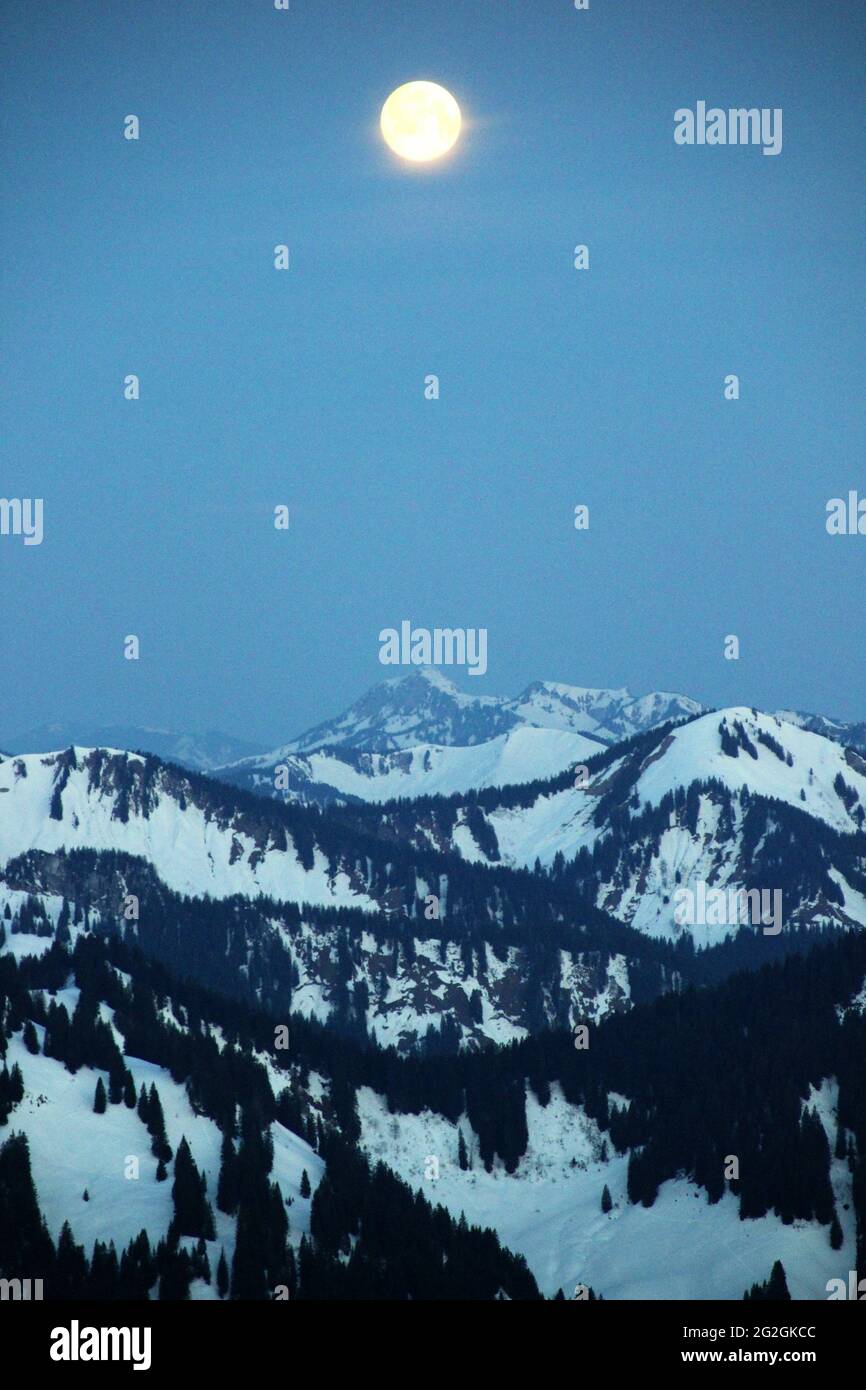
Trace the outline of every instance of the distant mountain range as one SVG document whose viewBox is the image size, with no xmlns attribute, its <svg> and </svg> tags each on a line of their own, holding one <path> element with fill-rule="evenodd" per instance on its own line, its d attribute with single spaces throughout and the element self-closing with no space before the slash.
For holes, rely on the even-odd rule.
<svg viewBox="0 0 866 1390">
<path fill-rule="evenodd" d="M 663 692 L 635 698 L 628 690 L 592 689 L 539 680 L 515 698 L 463 694 L 439 669 L 418 668 L 405 675 L 376 685 L 339 717 L 320 724 L 286 744 L 280 752 L 305 754 L 324 748 L 353 748 L 374 752 L 402 750 L 420 745 L 474 746 L 525 726 L 577 733 L 604 745 L 662 722 L 700 712 L 703 707 L 687 697 Z"/>
<path fill-rule="evenodd" d="M 111 748 L 149 753 L 167 761 L 200 771 L 210 771 L 221 765 L 264 751 L 261 745 L 215 731 L 198 734 L 181 733 L 146 727 L 56 720 L 1 739 L 0 745 L 6 752 L 23 753 L 55 752 L 73 746 Z"/>
<path fill-rule="evenodd" d="M 378 801 L 531 781 L 584 762 L 605 746 L 666 721 L 699 714 L 703 707 L 687 697 L 663 692 L 634 698 L 627 690 L 591 689 L 549 682 L 535 682 L 516 698 L 465 695 L 438 670 L 423 668 L 376 685 L 343 714 L 265 754 L 242 759 L 213 770 L 221 779 L 287 800 L 327 803 L 337 800 Z"/>
<path fill-rule="evenodd" d="M 706 713 L 706 706 L 683 694 L 659 691 L 635 697 L 628 689 L 589 688 L 548 681 L 535 681 L 516 697 L 479 696 L 463 692 L 437 668 L 415 668 L 404 676 L 380 682 L 340 714 L 272 748 L 217 731 L 195 734 L 138 726 L 55 721 L 0 739 L 0 748 L 7 753 L 55 752 L 71 746 L 140 751 L 281 799 L 326 804 L 334 800 L 375 801 L 530 781 L 559 772 L 609 745 L 662 724 Z M 855 749 L 866 752 L 866 722 L 848 722 L 793 710 L 779 710 L 774 716 Z M 276 771 L 285 768 L 276 787 Z"/>
<path fill-rule="evenodd" d="M 850 747 L 866 752 L 866 721 L 841 721 L 818 714 L 812 714 L 789 710 L 781 710 L 776 713 L 781 719 Z"/>
<path fill-rule="evenodd" d="M 422 670 L 377 686 L 342 715 L 277 749 L 221 764 L 214 760 L 227 743 L 216 733 L 197 742 L 161 732 L 167 755 L 151 752 L 152 768 L 126 749 L 90 751 L 78 742 L 48 757 L 42 748 L 0 763 L 0 861 L 12 860 L 29 850 L 119 852 L 145 861 L 173 894 L 222 899 L 239 894 L 330 909 L 403 912 L 446 872 L 416 864 L 418 856 L 551 875 L 566 894 L 651 937 L 676 941 L 685 929 L 675 920 L 676 889 L 701 883 L 735 889 L 770 883 L 785 888 L 785 922 L 851 924 L 866 921 L 866 881 L 859 851 L 866 818 L 866 760 L 838 737 L 851 728 L 817 716 L 769 715 L 743 707 L 708 713 L 688 697 L 664 692 L 634 698 L 629 692 L 536 683 L 515 699 L 465 696 L 437 671 Z M 377 880 L 363 842 L 399 844 L 412 860 L 395 898 L 387 873 Z M 309 804 L 331 812 L 327 835 L 316 818 L 299 820 L 296 839 L 266 807 L 273 801 L 301 810 Z M 725 921 L 690 928 L 700 944 L 719 942 L 732 933 Z M 148 731 L 113 728 L 105 741 L 115 746 Z M 189 781 L 176 765 L 182 762 L 208 767 Z"/>
<path fill-rule="evenodd" d="M 771 885 L 784 890 L 785 924 L 866 922 L 866 869 L 862 858 L 866 823 L 866 760 L 857 752 L 786 721 L 743 707 L 666 723 L 609 746 L 594 744 L 578 775 L 538 763 L 533 777 L 527 751 L 540 738 L 567 745 L 585 736 L 524 727 L 473 748 L 412 750 L 389 754 L 358 754 L 355 775 L 377 779 L 377 797 L 335 799 L 325 814 L 132 753 L 75 747 L 56 754 L 31 754 L 0 759 L 0 867 L 34 851 L 53 856 L 81 851 L 128 856 L 145 864 L 173 894 L 216 900 L 263 895 L 274 902 L 413 918 L 429 893 L 454 897 L 448 878 L 461 864 L 511 874 L 534 870 L 552 881 L 568 906 L 600 911 L 647 936 L 675 941 L 689 930 L 699 944 L 716 944 L 737 931 L 725 921 L 684 928 L 674 917 L 675 890 L 703 883 L 725 888 Z M 496 781 L 511 755 L 522 775 L 518 781 Z M 403 779 L 412 787 L 412 796 L 385 795 Z M 467 788 L 448 788 L 462 767 Z M 491 922 L 502 914 L 502 904 L 488 907 Z M 306 759 L 314 770 L 325 753 Z"/>
<path fill-rule="evenodd" d="M 323 723 L 276 749 L 209 769 L 222 780 L 287 801 L 320 804 L 387 801 L 529 783 L 578 768 L 602 749 L 672 721 L 691 719 L 707 710 L 689 696 L 663 691 L 634 697 L 627 689 L 586 688 L 539 680 L 515 698 L 465 695 L 438 670 L 422 669 L 375 686 L 341 715 Z M 786 711 L 770 716 L 866 752 L 866 724 L 847 724 L 821 716 Z"/>
</svg>

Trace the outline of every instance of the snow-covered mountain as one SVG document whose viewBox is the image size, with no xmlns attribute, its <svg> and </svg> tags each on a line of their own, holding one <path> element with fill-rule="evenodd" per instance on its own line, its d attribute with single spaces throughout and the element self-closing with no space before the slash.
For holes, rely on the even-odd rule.
<svg viewBox="0 0 866 1390">
<path fill-rule="evenodd" d="M 162 729 L 124 725 L 102 725 L 85 722 L 55 721 L 3 738 L 0 743 L 4 751 L 22 753 L 48 753 L 72 746 L 113 748 L 147 753 L 198 771 L 210 771 L 227 763 L 265 751 L 252 742 L 216 731 L 199 734 L 180 733 Z"/>
<path fill-rule="evenodd" d="M 376 905 L 350 873 L 325 858 L 308 833 L 303 848 L 287 827 L 274 821 L 272 808 L 262 801 L 246 807 L 225 796 L 218 783 L 157 760 L 116 750 L 71 748 L 59 753 L 7 757 L 0 762 L 0 867 L 30 849 L 51 853 L 84 849 L 125 854 L 145 860 L 169 889 L 182 895 L 219 897 L 265 894 L 277 900 L 370 908 Z"/>
<path fill-rule="evenodd" d="M 277 804 L 156 760 L 114 750 L 68 749 L 64 753 L 0 759 L 0 887 L 20 896 L 85 898 L 103 923 L 122 921 L 127 893 L 142 902 L 139 931 L 146 940 L 156 924 L 175 923 L 202 976 L 226 987 L 222 965 L 229 956 L 244 964 L 245 978 L 258 980 L 256 999 L 318 1019 L 405 1049 L 431 1033 L 450 1045 L 509 1040 L 527 1035 L 533 1018 L 562 1023 L 629 1007 L 631 963 L 641 943 L 618 938 L 599 915 L 557 900 L 549 885 L 526 876 L 492 875 L 428 844 L 404 847 L 328 819 L 314 809 Z M 529 960 L 536 931 L 543 923 L 550 954 L 542 972 Z M 224 929 L 228 936 L 211 967 L 196 934 L 212 947 Z M 652 965 L 655 988 L 663 987 L 659 970 Z M 437 910 L 428 916 L 430 894 Z"/>
<path fill-rule="evenodd" d="M 602 746 L 593 738 L 564 729 L 517 726 L 484 742 L 463 746 L 420 744 L 387 753 L 370 752 L 349 746 L 324 747 L 303 755 L 284 748 L 263 756 L 246 759 L 215 773 L 221 780 L 287 801 L 327 804 L 333 801 L 375 802 L 430 795 L 447 795 L 484 787 L 511 785 L 558 774 L 568 767 L 584 763 Z"/>
<path fill-rule="evenodd" d="M 686 696 L 662 694 L 635 697 L 626 690 L 590 689 L 551 682 L 537 681 L 515 698 L 464 694 L 438 669 L 420 668 L 376 685 L 344 713 L 317 726 L 287 743 L 281 751 L 307 753 L 321 748 L 346 747 L 382 752 L 424 745 L 466 746 L 480 744 L 524 725 L 583 734 L 603 744 L 636 733 L 653 724 L 699 712 L 702 707 Z"/>
<path fill-rule="evenodd" d="M 601 748 L 671 721 L 693 718 L 705 708 L 688 696 L 663 691 L 635 697 L 626 689 L 587 688 L 538 680 L 513 699 L 465 694 L 437 668 L 419 668 L 375 686 L 342 714 L 271 750 L 216 731 L 198 735 L 135 726 L 50 723 L 0 741 L 5 752 L 48 753 L 72 746 L 110 748 L 147 753 L 249 790 L 285 801 L 326 806 L 336 801 L 383 801 L 517 784 L 555 775 L 584 762 Z M 785 709 L 775 716 L 857 750 L 866 751 L 866 725 Z"/>
<path fill-rule="evenodd" d="M 327 804 L 334 800 L 380 801 L 531 781 L 582 763 L 598 749 L 660 723 L 699 714 L 702 707 L 688 697 L 660 692 L 636 698 L 626 690 L 588 689 L 549 682 L 536 682 L 514 699 L 464 694 L 438 670 L 423 668 L 376 686 L 342 715 L 265 754 L 239 760 L 213 770 L 222 780 L 286 800 Z"/>
<path fill-rule="evenodd" d="M 148 727 L 56 721 L 0 738 L 5 753 L 51 753 L 68 747 L 105 748 L 144 753 L 285 800 L 326 804 L 336 798 L 378 800 L 504 784 L 554 774 L 603 745 L 659 722 L 699 712 L 700 705 L 684 696 L 655 694 L 634 699 L 627 690 L 591 690 L 548 682 L 537 682 L 515 699 L 464 694 L 437 669 L 423 668 L 378 684 L 341 715 L 270 751 L 243 739 L 215 731 L 195 735 Z M 362 758 L 358 754 L 385 754 L 413 750 L 412 759 Z M 546 730 L 573 737 L 519 737 L 523 729 Z M 477 758 L 464 750 L 490 744 Z M 276 769 L 286 770 L 278 787 Z"/>
<path fill-rule="evenodd" d="M 499 697 L 464 694 L 438 670 L 431 668 L 412 669 L 409 674 L 381 682 L 367 692 L 343 713 L 316 726 L 286 743 L 277 753 L 308 753 L 321 748 L 343 747 L 383 752 L 426 744 L 466 746 L 483 742 L 509 731 L 516 723 Z"/>
<path fill-rule="evenodd" d="M 780 710 L 775 712 L 778 717 L 797 726 L 822 735 L 845 746 L 866 753 L 866 721 L 844 721 L 822 715 L 793 710 Z"/>
<path fill-rule="evenodd" d="M 147 757 L 107 750 L 76 750 L 0 760 L 0 865 L 34 849 L 48 854 L 84 849 L 125 854 L 146 862 L 171 892 L 196 897 L 266 896 L 276 902 L 416 916 L 427 893 L 440 893 L 455 855 L 465 862 L 525 871 L 538 864 L 557 885 L 641 932 L 674 940 L 686 929 L 700 942 L 719 941 L 737 927 L 727 920 L 677 921 L 678 889 L 705 887 L 783 890 L 785 921 L 866 922 L 866 761 L 854 751 L 781 719 L 738 707 L 655 729 L 594 753 L 582 734 L 526 726 L 477 746 L 412 749 L 388 754 L 318 752 L 292 758 L 287 768 L 333 788 L 337 802 L 329 816 L 258 797 Z M 388 865 L 389 844 L 401 846 L 403 863 Z"/>
<path fill-rule="evenodd" d="M 70 749 L 0 759 L 0 1052 L 0 1275 L 17 1274 L 18 1247 L 3 1247 L 6 1172 L 27 1192 L 30 1172 L 49 1233 L 73 1268 L 69 1239 L 94 1250 L 91 1275 L 134 1280 L 133 1244 L 147 1231 L 149 1252 L 139 1254 L 152 1296 L 188 1282 L 191 1298 L 215 1297 L 214 1265 L 224 1253 L 237 1297 L 267 1297 L 276 1279 L 256 1232 L 286 1221 L 278 1263 L 313 1298 L 370 1252 L 365 1278 L 382 1263 L 382 1218 L 357 1166 L 362 1156 L 398 1177 L 459 1219 L 496 1230 L 506 1254 L 474 1235 L 497 1269 L 491 1296 L 513 1275 L 508 1250 L 522 1255 L 546 1295 L 584 1281 L 608 1298 L 737 1298 L 781 1257 L 794 1298 L 819 1298 L 833 1276 L 856 1265 L 857 1148 L 863 1141 L 857 1061 L 865 968 L 860 933 L 842 932 L 838 953 L 810 980 L 810 959 L 761 977 L 732 973 L 760 958 L 738 941 L 696 956 L 671 917 L 673 892 L 697 884 L 780 887 L 786 896 L 785 926 L 866 924 L 866 760 L 817 733 L 743 707 L 665 724 L 606 747 L 571 729 L 522 725 L 475 746 L 418 748 L 338 760 L 346 778 L 367 760 L 392 796 L 406 774 L 428 779 L 426 795 L 370 804 L 343 785 L 329 810 L 282 804 L 151 758 L 110 749 Z M 257 1176 L 240 1215 L 231 1191 L 236 1145 Z M 159 1133 L 140 1088 L 158 1093 L 174 1184 L 159 1153 Z M 562 740 L 568 770 L 529 775 L 553 740 Z M 719 1155 L 744 1148 L 744 1184 L 726 1183 Z M 723 978 L 707 1006 L 684 985 Z M 183 1185 L 190 1162 L 214 1221 Z M 699 944 L 720 943 L 725 928 L 688 928 Z M 778 1134 L 796 1180 L 792 1188 L 771 1146 Z M 592 1030 L 588 1056 L 573 1046 L 577 1025 Z M 574 751 L 588 767 L 587 785 L 574 785 Z M 285 1055 L 274 1040 L 284 1019 L 292 1036 Z M 731 1051 L 735 1093 L 720 1084 Z M 329 752 L 303 755 L 314 774 Z M 702 957 L 727 967 L 707 977 Z M 391 1212 L 402 1188 L 381 1197 Z M 791 1008 L 804 1026 L 783 1028 Z M 471 786 L 446 795 L 450 778 Z M 125 919 L 128 894 L 141 910 Z"/>
<path fill-rule="evenodd" d="M 686 696 L 667 692 L 658 692 L 636 697 L 626 689 L 613 690 L 584 688 L 553 682 L 538 681 L 532 684 L 519 696 L 505 703 L 520 721 L 531 726 L 580 732 L 606 745 L 669 721 L 690 717 L 703 711 L 703 706 Z"/>
<path fill-rule="evenodd" d="M 676 890 L 703 884 L 718 888 L 759 888 L 784 891 L 785 921 L 832 920 L 866 925 L 866 761 L 856 752 L 786 721 L 746 708 L 731 708 L 643 734 L 589 760 L 587 786 L 576 785 L 571 773 L 519 787 L 478 792 L 470 802 L 416 802 L 410 815 L 399 808 L 350 812 L 370 829 L 380 815 L 391 834 L 400 829 L 417 843 L 445 844 L 468 860 L 528 869 L 537 863 L 620 919 L 649 934 L 676 937 L 685 928 L 674 920 Z M 731 923 L 709 922 L 688 927 L 699 941 L 718 941 L 731 931 Z"/>
</svg>

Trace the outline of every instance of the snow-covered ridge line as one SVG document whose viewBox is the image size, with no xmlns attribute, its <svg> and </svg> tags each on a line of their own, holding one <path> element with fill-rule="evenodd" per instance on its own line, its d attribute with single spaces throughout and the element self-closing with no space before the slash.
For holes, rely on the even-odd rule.
<svg viewBox="0 0 866 1390">
<path fill-rule="evenodd" d="M 113 850 L 144 859 L 172 891 L 189 896 L 225 898 L 238 893 L 323 906 L 377 907 L 359 884 L 351 882 L 347 872 L 332 869 L 308 830 L 304 846 L 284 821 L 289 812 L 156 759 L 114 750 L 72 748 L 59 753 L 16 756 L 0 761 L 0 867 L 32 848 L 49 852 L 74 849 Z"/>
<path fill-rule="evenodd" d="M 88 721 L 58 720 L 4 737 L 4 746 L 10 753 L 48 753 L 74 746 L 85 748 L 101 747 L 129 751 L 140 751 L 195 771 L 208 772 L 227 763 L 263 750 L 254 740 L 242 739 L 216 731 L 189 733 L 154 727 L 95 723 Z"/>
<path fill-rule="evenodd" d="M 676 890 L 701 883 L 721 888 L 760 887 L 771 890 L 785 886 L 785 921 L 866 924 L 866 858 L 861 847 L 866 821 L 866 760 L 855 751 L 795 725 L 745 707 L 733 707 L 653 730 L 588 759 L 585 783 L 566 775 L 521 787 L 483 790 L 462 804 L 458 796 L 442 806 L 418 802 L 414 831 L 409 811 L 392 804 L 380 807 L 390 831 L 422 837 L 471 861 L 529 870 L 536 864 L 581 894 L 590 890 L 598 907 L 648 934 L 677 937 L 683 929 L 673 920 Z M 706 923 L 694 938 L 708 945 L 730 934 L 729 925 Z M 359 823 L 376 819 L 373 809 L 355 815 Z"/>
<path fill-rule="evenodd" d="M 0 866 L 30 850 L 112 849 L 144 859 L 171 890 L 191 897 L 263 896 L 317 907 L 356 907 L 373 912 L 393 909 L 391 882 L 418 893 L 418 871 L 406 862 L 393 881 L 386 870 L 373 890 L 369 858 L 391 861 L 393 842 L 408 856 L 434 853 L 513 870 L 539 867 L 558 875 L 575 863 L 581 874 L 562 883 L 603 910 L 649 935 L 677 936 L 673 902 L 677 890 L 702 883 L 723 889 L 756 886 L 773 892 L 784 875 L 787 913 L 800 921 L 825 921 L 845 926 L 866 921 L 866 868 L 856 858 L 866 822 L 866 759 L 833 741 L 775 717 L 739 707 L 686 718 L 588 755 L 573 733 L 522 727 L 491 746 L 353 754 L 342 764 L 345 802 L 364 800 L 356 792 L 362 778 L 378 776 L 377 807 L 346 805 L 329 815 L 281 804 L 142 755 L 81 749 L 0 761 Z M 535 781 L 528 781 L 536 748 L 552 755 Z M 695 935 L 704 945 L 730 934 L 724 929 Z M 495 784 L 479 791 L 473 783 L 485 775 Z M 590 769 L 585 780 L 571 775 L 578 765 Z M 561 756 L 569 770 L 549 774 Z M 519 779 L 498 783 L 506 767 Z"/>
<path fill-rule="evenodd" d="M 467 747 L 487 742 L 522 727 L 554 730 L 579 735 L 604 745 L 668 719 L 699 713 L 703 707 L 686 696 L 662 692 L 636 697 L 626 689 L 605 690 L 537 680 L 516 697 L 479 696 L 462 693 L 438 668 L 420 668 L 378 684 L 337 717 L 320 724 L 261 757 L 240 760 L 248 765 L 268 766 L 290 754 L 308 754 L 322 749 L 353 748 L 382 753 L 426 745 L 441 747 Z"/>
</svg>

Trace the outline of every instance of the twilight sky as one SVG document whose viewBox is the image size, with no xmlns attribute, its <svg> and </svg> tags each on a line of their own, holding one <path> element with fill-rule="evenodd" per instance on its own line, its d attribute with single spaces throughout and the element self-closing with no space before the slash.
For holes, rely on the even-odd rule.
<svg viewBox="0 0 866 1390">
<path fill-rule="evenodd" d="M 334 712 L 394 669 L 378 665 L 378 632 L 407 618 L 421 625 L 488 628 L 488 676 L 456 681 L 472 692 L 513 693 L 533 679 L 681 690 L 709 703 L 797 707 L 866 718 L 863 603 L 866 536 L 828 536 L 825 503 L 865 484 L 863 387 L 864 67 L 866 12 L 855 0 L 593 1 L 585 14 L 564 0 L 293 0 L 287 14 L 267 0 L 4 1 L 0 320 L 1 496 L 44 498 L 44 543 L 0 535 L 1 732 L 58 717 L 226 731 L 273 743 Z M 378 111 L 391 89 L 416 77 L 440 82 L 458 97 L 467 126 L 452 156 L 424 170 L 400 165 L 379 138 Z M 674 110 L 697 104 L 783 108 L 783 151 L 674 144 Z M 140 636 L 141 660 L 123 660 L 125 634 Z M 290 270 L 273 269 L 275 244 L 290 245 Z M 140 375 L 141 400 L 123 399 L 126 374 Z M 741 399 L 723 399 L 725 374 L 739 374 Z M 575 244 L 590 246 L 590 270 L 572 268 Z M 740 662 L 723 659 L 726 634 L 740 636 Z M 590 506 L 590 530 L 574 531 L 575 504 Z M 272 527 L 277 503 L 292 511 L 288 533 Z M 424 400 L 426 374 L 440 376 L 440 400 Z M 140 117 L 141 139 L 122 138 L 127 114 Z"/>
</svg>

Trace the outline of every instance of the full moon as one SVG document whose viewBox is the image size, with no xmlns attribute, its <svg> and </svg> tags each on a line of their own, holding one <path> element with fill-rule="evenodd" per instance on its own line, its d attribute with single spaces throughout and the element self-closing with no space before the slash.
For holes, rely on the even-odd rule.
<svg viewBox="0 0 866 1390">
<path fill-rule="evenodd" d="M 452 148 L 459 135 L 462 121 L 460 109 L 456 100 L 445 88 L 428 81 L 412 81 L 401 86 L 391 93 L 382 109 L 380 123 L 383 137 L 392 151 L 402 158 L 415 162 L 428 162 L 439 158 Z"/>
</svg>

